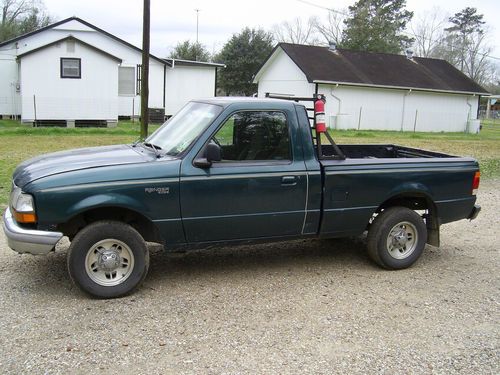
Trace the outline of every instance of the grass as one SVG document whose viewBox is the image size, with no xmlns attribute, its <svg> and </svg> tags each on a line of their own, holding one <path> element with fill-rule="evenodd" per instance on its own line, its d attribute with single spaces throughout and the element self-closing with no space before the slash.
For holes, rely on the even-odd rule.
<svg viewBox="0 0 500 375">
<path fill-rule="evenodd" d="M 12 173 L 16 166 L 22 161 L 40 154 L 74 148 L 125 143 L 130 143 L 139 138 L 139 122 L 119 121 L 117 128 L 79 128 L 75 129 L 59 128 L 33 128 L 11 120 L 0 120 L 0 186 L 0 205 L 4 206 L 8 200 Z M 334 138 L 339 144 L 368 143 L 393 143 L 464 156 L 471 156 L 477 158 L 480 163 L 483 177 L 490 178 L 500 177 L 500 121 L 483 122 L 483 128 L 480 134 L 448 133 L 406 133 L 391 131 L 330 131 Z M 150 132 L 154 131 L 158 126 L 150 126 Z"/>
</svg>

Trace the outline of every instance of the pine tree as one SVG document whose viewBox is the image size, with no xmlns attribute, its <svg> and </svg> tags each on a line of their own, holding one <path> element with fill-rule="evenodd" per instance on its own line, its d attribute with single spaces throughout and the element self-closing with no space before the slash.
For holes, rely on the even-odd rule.
<svg viewBox="0 0 500 375">
<path fill-rule="evenodd" d="M 350 17 L 344 21 L 346 27 L 343 33 L 341 47 L 354 50 L 364 51 L 394 53 L 398 53 L 411 45 L 413 39 L 403 34 L 407 24 L 413 18 L 413 12 L 405 10 L 406 0 L 358 0 L 354 5 L 349 7 Z"/>
</svg>

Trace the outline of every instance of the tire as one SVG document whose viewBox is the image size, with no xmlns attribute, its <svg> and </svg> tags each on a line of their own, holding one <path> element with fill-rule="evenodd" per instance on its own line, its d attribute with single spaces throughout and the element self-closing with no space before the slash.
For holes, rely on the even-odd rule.
<svg viewBox="0 0 500 375">
<path fill-rule="evenodd" d="M 385 210 L 376 217 L 368 233 L 368 239 L 367 243 L 368 253 L 372 260 L 382 267 L 388 269 L 394 270 L 408 268 L 416 262 L 423 252 L 427 239 L 427 228 L 422 218 L 413 210 L 403 207 L 392 207 Z"/>
<path fill-rule="evenodd" d="M 74 238 L 68 250 L 67 259 L 68 272 L 73 282 L 83 291 L 97 298 L 115 298 L 123 296 L 131 292 L 140 285 L 146 276 L 149 266 L 149 254 L 147 246 L 141 235 L 129 225 L 114 221 L 100 221 L 91 224 L 82 229 Z"/>
</svg>

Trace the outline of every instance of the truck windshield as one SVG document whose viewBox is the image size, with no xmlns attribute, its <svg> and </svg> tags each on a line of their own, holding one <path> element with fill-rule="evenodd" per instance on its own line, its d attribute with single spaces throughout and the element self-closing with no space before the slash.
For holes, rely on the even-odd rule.
<svg viewBox="0 0 500 375">
<path fill-rule="evenodd" d="M 204 103 L 194 102 L 190 102 L 178 112 L 150 136 L 145 140 L 146 144 L 151 144 L 164 153 L 168 155 L 175 156 L 181 153 L 189 147 L 193 142 L 217 116 L 222 110 L 220 106 Z"/>
</svg>

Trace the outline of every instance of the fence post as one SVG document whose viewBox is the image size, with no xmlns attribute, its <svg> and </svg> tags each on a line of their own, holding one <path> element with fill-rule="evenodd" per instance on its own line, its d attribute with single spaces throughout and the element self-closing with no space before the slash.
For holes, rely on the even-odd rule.
<svg viewBox="0 0 500 375">
<path fill-rule="evenodd" d="M 358 130 L 360 130 L 360 126 L 361 122 L 362 111 L 363 107 L 361 105 L 360 107 L 358 121 Z"/>
<path fill-rule="evenodd" d="M 416 109 L 414 123 L 414 128 L 413 130 L 415 134 L 416 131 L 417 122 L 418 114 L 418 109 Z"/>
<path fill-rule="evenodd" d="M 131 118 L 132 122 L 136 122 L 134 121 L 135 111 L 135 97 L 133 97 L 132 104 L 132 116 Z"/>
<path fill-rule="evenodd" d="M 36 101 L 36 97 L 34 93 L 33 98 L 34 114 L 34 118 L 35 122 L 34 123 L 34 127 L 37 127 L 37 112 Z"/>
</svg>

